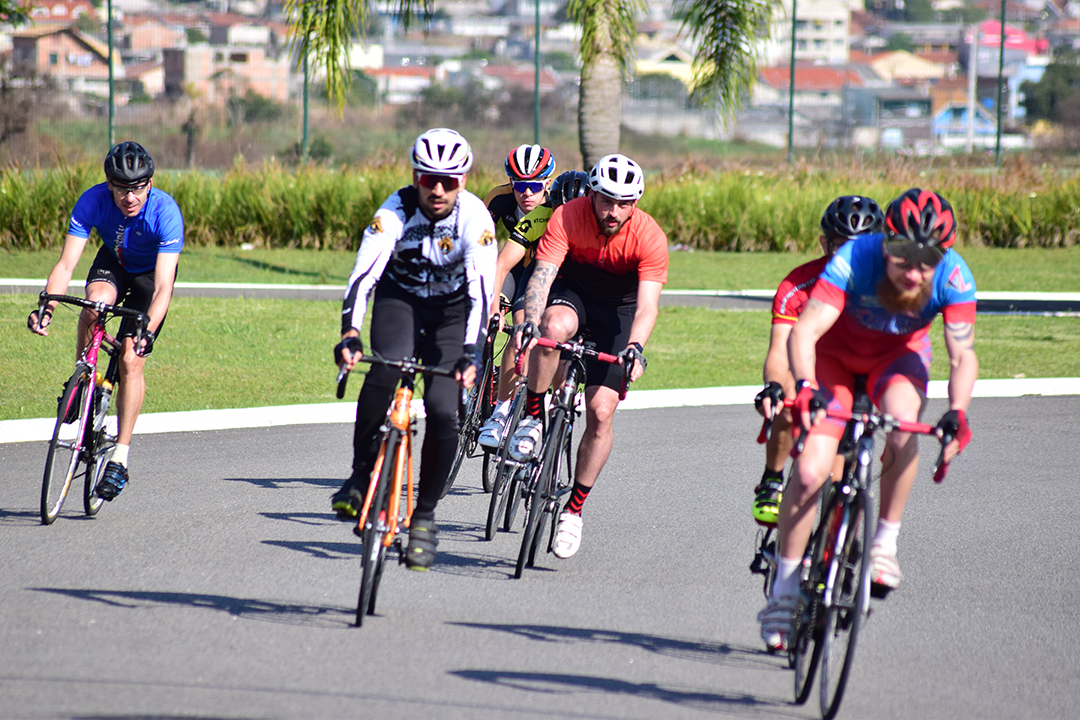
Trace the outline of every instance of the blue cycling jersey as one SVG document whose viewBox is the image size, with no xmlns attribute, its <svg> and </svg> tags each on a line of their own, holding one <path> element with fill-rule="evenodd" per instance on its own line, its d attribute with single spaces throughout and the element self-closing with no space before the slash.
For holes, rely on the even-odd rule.
<svg viewBox="0 0 1080 720">
<path fill-rule="evenodd" d="M 70 218 L 68 234 L 80 238 L 89 238 L 91 230 L 96 228 L 103 242 L 127 271 L 136 274 L 152 271 L 155 267 L 158 253 L 180 253 L 184 243 L 183 219 L 178 206 L 171 196 L 156 188 L 151 188 L 139 214 L 132 218 L 125 217 L 113 199 L 107 183 L 101 183 L 84 192 L 76 203 Z"/>
<path fill-rule="evenodd" d="M 812 295 L 838 307 L 859 326 L 865 329 L 898 336 L 910 334 L 928 327 L 939 312 L 945 312 L 947 321 L 952 308 L 971 315 L 970 322 L 974 322 L 975 282 L 968 266 L 955 250 L 947 250 L 935 270 L 932 295 L 919 314 L 893 314 L 882 308 L 876 294 L 877 285 L 885 275 L 885 259 L 881 248 L 882 234 L 872 234 L 859 237 L 843 245 L 821 273 Z M 822 283 L 827 283 L 846 295 L 845 301 L 837 297 Z"/>
</svg>

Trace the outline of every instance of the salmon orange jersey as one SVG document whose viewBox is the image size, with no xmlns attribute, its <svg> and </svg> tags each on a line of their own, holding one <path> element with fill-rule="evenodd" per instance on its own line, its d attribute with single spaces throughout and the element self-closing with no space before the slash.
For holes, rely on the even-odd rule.
<svg viewBox="0 0 1080 720">
<path fill-rule="evenodd" d="M 574 199 L 556 209 L 538 246 L 536 258 L 560 267 L 560 275 L 575 285 L 577 289 L 598 302 L 609 305 L 635 303 L 639 281 L 666 283 L 668 266 L 668 245 L 666 235 L 653 218 L 641 209 L 635 208 L 629 219 L 616 235 L 608 237 L 600 233 L 589 197 Z"/>
</svg>

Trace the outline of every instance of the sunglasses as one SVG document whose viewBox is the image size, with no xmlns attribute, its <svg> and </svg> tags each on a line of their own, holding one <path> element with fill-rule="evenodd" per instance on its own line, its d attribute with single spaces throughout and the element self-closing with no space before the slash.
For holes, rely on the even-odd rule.
<svg viewBox="0 0 1080 720">
<path fill-rule="evenodd" d="M 523 194 L 528 191 L 534 194 L 537 194 L 544 190 L 544 182 L 522 181 L 514 181 L 512 184 L 514 191 Z"/>
<path fill-rule="evenodd" d="M 146 182 L 135 186 L 126 186 L 115 184 L 112 185 L 112 191 L 117 197 L 122 198 L 126 197 L 129 193 L 139 195 L 148 188 L 150 183 Z"/>
<path fill-rule="evenodd" d="M 903 239 L 887 239 L 884 244 L 885 251 L 893 258 L 900 261 L 905 265 L 914 266 L 923 266 L 927 269 L 934 268 L 939 263 L 943 256 L 943 252 L 938 247 L 933 247 Z"/>
<path fill-rule="evenodd" d="M 432 191 L 436 186 L 441 184 L 444 191 L 449 192 L 457 189 L 460 184 L 460 178 L 456 176 L 428 174 L 420 173 L 418 181 L 422 187 Z"/>
</svg>

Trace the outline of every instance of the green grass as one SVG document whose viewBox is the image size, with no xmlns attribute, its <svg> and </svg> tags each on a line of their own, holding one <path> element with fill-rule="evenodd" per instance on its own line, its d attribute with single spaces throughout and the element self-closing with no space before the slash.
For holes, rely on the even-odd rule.
<svg viewBox="0 0 1080 720">
<path fill-rule="evenodd" d="M 179 280 L 189 282 L 217 282 L 345 285 L 356 255 L 350 251 L 283 249 L 255 249 L 247 251 L 233 248 L 187 246 L 181 256 Z M 1036 249 L 961 248 L 960 252 L 972 269 L 979 289 L 985 291 L 1080 292 L 1080 246 L 1068 248 Z M 669 279 L 666 287 L 672 289 L 774 289 L 788 272 L 797 265 L 814 258 L 814 254 L 790 252 L 776 253 L 738 253 L 698 251 L 670 253 Z M 0 277 L 19 278 L 45 278 L 59 257 L 56 251 L 0 251 Z M 81 259 L 75 277 L 84 279 L 95 253 L 89 247 Z"/>
<path fill-rule="evenodd" d="M 339 335 L 339 303 L 314 301 L 182 298 L 175 299 L 159 344 L 146 364 L 148 391 L 144 412 L 153 412 L 333 402 L 335 386 L 331 350 Z M 764 311 L 721 311 L 699 308 L 664 307 L 648 349 L 650 370 L 635 387 L 643 390 L 759 384 L 768 338 L 770 315 Z M 0 296 L 0 419 L 48 417 L 55 413 L 55 399 L 72 366 L 75 314 L 58 311 L 52 335 L 45 339 L 28 333 L 24 321 L 35 298 L 31 295 L 4 294 Z M 1080 376 L 1080 325 L 1076 318 L 1029 316 L 980 316 L 976 328 L 982 378 Z M 942 346 L 940 323 L 930 332 L 935 344 L 934 380 L 947 378 L 947 357 Z M 353 402 L 360 383 L 353 381 L 348 397 Z"/>
</svg>

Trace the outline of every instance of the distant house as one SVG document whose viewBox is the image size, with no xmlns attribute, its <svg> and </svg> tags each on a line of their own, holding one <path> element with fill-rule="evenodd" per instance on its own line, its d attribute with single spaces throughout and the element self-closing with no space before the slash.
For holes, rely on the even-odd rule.
<svg viewBox="0 0 1080 720">
<path fill-rule="evenodd" d="M 165 91 L 172 98 L 188 91 L 212 104 L 221 105 L 231 96 L 244 96 L 249 90 L 263 97 L 279 102 L 285 102 L 289 99 L 290 77 L 289 57 L 284 52 L 275 58 L 267 55 L 265 48 L 254 46 L 228 46 L 200 44 L 185 48 L 163 50 Z"/>
<path fill-rule="evenodd" d="M 109 73 L 107 45 L 70 27 L 47 26 L 13 33 L 12 70 L 16 76 L 50 76 L 61 86 L 69 90 L 107 94 Z M 113 72 L 116 78 L 124 78 L 124 73 L 118 53 L 114 58 Z"/>
<path fill-rule="evenodd" d="M 416 66 L 374 68 L 364 71 L 377 82 L 380 97 L 388 104 L 405 104 L 417 101 L 420 97 L 420 93 L 434 82 L 441 82 L 445 80 L 445 70 L 440 66 Z"/>
<path fill-rule="evenodd" d="M 178 48 L 186 46 L 187 42 L 185 29 L 177 25 L 168 24 L 157 17 L 146 15 L 128 15 L 125 19 L 122 27 L 117 33 L 117 44 L 121 49 L 138 52 L 151 51 L 157 51 L 167 48 Z"/>
<path fill-rule="evenodd" d="M 949 103 L 936 112 L 932 120 L 932 130 L 936 143 L 945 147 L 961 147 L 966 145 L 968 126 L 968 109 L 966 103 Z M 979 147 L 989 147 L 988 139 L 996 139 L 996 120 L 982 107 L 976 104 L 975 108 L 973 133 L 977 139 L 974 144 Z"/>
<path fill-rule="evenodd" d="M 72 25 L 82 14 L 97 18 L 98 14 L 90 0 L 33 0 L 29 13 L 30 19 L 34 25 L 40 27 L 51 24 Z"/>
<path fill-rule="evenodd" d="M 638 76 L 650 73 L 660 73 L 670 75 L 680 80 L 689 89 L 691 85 L 692 76 L 693 54 L 677 46 L 668 46 L 649 51 L 639 50 L 635 63 L 635 71 Z"/>
<path fill-rule="evenodd" d="M 536 81 L 534 67 L 518 65 L 498 65 L 488 64 L 480 69 L 480 74 L 486 79 L 499 80 L 495 85 L 512 86 L 533 89 Z M 549 69 L 541 69 L 539 80 L 539 89 L 541 93 L 548 93 L 557 90 L 560 84 L 559 78 L 555 72 Z"/>
<path fill-rule="evenodd" d="M 925 59 L 905 51 L 894 51 L 877 54 L 870 58 L 869 65 L 879 77 L 888 82 L 900 82 L 907 83 L 936 80 L 946 77 L 946 70 L 943 64 Z"/>
<path fill-rule="evenodd" d="M 898 87 L 855 88 L 848 94 L 846 112 L 852 128 L 850 141 L 856 146 L 895 149 L 914 147 L 917 143 L 926 143 L 932 141 L 931 122 L 931 98 L 926 94 L 914 89 Z"/>
<path fill-rule="evenodd" d="M 842 102 L 842 93 L 845 87 L 862 87 L 865 83 L 862 75 L 855 71 L 847 68 L 835 68 L 827 66 L 797 65 L 795 71 L 795 80 L 794 103 L 797 107 L 820 106 L 839 106 Z M 751 106 L 756 107 L 787 104 L 790 85 L 790 68 L 785 66 L 761 68 L 759 72 L 759 81 L 752 91 Z"/>
</svg>

